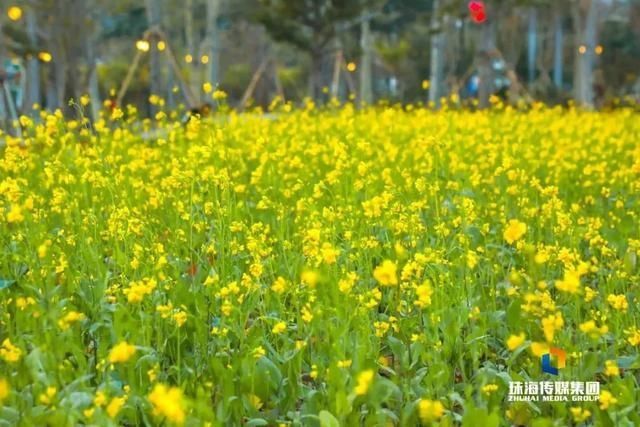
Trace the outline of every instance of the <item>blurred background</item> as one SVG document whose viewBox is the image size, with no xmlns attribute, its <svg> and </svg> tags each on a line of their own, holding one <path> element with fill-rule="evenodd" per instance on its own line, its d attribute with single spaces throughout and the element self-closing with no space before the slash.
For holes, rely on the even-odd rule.
<svg viewBox="0 0 640 427">
<path fill-rule="evenodd" d="M 275 98 L 297 103 L 309 97 L 320 105 L 332 99 L 371 103 L 381 101 L 440 105 L 442 99 L 484 107 L 499 98 L 514 103 L 540 100 L 550 104 L 576 103 L 591 108 L 604 108 L 621 103 L 637 103 L 640 98 L 640 0 L 150 0 L 5 0 L 1 1 L 0 34 L 1 81 L 0 118 L 8 120 L 33 112 L 34 104 L 41 109 L 70 111 L 69 98 L 95 118 L 100 108 L 134 104 L 145 114 L 152 114 L 159 104 L 171 109 L 181 104 L 195 110 L 213 106 L 224 96 L 230 106 L 241 109 L 253 106 L 267 107 Z"/>
</svg>

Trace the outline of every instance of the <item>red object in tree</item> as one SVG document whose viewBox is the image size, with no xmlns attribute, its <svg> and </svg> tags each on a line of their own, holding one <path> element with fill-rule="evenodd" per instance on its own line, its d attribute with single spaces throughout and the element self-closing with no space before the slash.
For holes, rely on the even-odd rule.
<svg viewBox="0 0 640 427">
<path fill-rule="evenodd" d="M 486 21 L 487 18 L 484 1 L 478 1 L 474 0 L 469 2 L 468 7 L 472 19 L 476 24 L 480 24 Z"/>
</svg>

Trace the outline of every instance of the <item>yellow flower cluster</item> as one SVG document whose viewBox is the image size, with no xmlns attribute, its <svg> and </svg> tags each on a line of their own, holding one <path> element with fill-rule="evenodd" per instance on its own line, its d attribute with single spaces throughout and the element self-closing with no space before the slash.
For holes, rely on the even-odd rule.
<svg viewBox="0 0 640 427">
<path fill-rule="evenodd" d="M 156 384 L 151 392 L 148 396 L 148 400 L 152 404 L 154 415 L 165 418 L 169 421 L 180 426 L 184 423 L 186 416 L 185 407 L 185 403 L 182 390 L 176 387 L 172 387 L 162 384 Z"/>
<path fill-rule="evenodd" d="M 113 364 L 118 363 L 124 363 L 131 359 L 131 358 L 136 352 L 136 347 L 123 341 L 113 347 L 109 352 L 108 361 Z"/>
</svg>

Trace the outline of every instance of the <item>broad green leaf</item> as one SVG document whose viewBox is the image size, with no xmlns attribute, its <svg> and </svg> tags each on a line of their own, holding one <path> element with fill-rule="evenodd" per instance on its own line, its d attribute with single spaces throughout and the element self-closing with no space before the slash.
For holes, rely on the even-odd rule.
<svg viewBox="0 0 640 427">
<path fill-rule="evenodd" d="M 0 279 L 0 290 L 7 289 L 17 282 L 15 280 L 7 279 Z"/>
<path fill-rule="evenodd" d="M 329 412 L 325 410 L 321 410 L 318 415 L 320 420 L 320 426 L 323 427 L 340 427 L 340 424 L 337 418 L 336 418 Z"/>
</svg>

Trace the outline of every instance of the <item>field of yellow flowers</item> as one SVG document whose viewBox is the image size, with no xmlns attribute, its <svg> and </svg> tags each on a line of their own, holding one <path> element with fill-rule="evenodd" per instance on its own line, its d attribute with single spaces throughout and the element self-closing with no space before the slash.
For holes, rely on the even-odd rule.
<svg viewBox="0 0 640 427">
<path fill-rule="evenodd" d="M 184 127 L 175 113 L 160 113 L 152 120 L 138 120 L 130 107 L 94 124 L 43 113 L 40 122 L 22 118 L 24 140 L 8 137 L 0 156 L 0 426 L 145 425 L 444 426 L 569 425 L 640 426 L 640 288 L 640 120 L 637 112 L 625 109 L 600 113 L 539 107 L 519 112 L 506 107 L 482 112 L 399 107 L 314 109 L 310 106 L 267 117 L 256 114 L 230 114 L 224 118 L 192 120 Z M 509 402 L 510 381 L 599 381 L 599 400 L 587 402 Z M 541 372 L 540 358 L 553 346 L 567 352 L 566 366 L 555 376 Z"/>
</svg>

